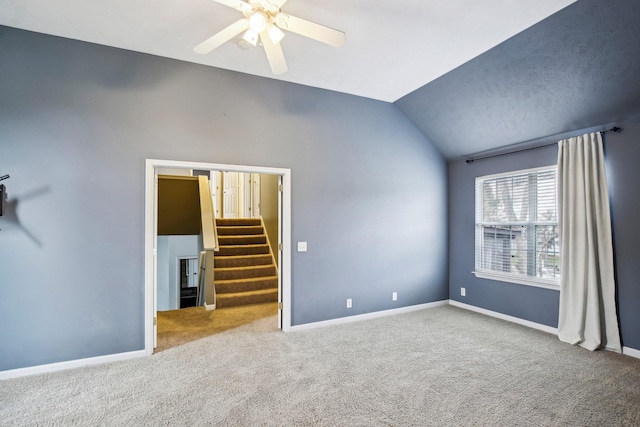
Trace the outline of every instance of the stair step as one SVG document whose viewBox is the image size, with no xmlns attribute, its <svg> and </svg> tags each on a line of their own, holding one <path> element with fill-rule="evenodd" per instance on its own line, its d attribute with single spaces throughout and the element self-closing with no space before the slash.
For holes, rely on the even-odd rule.
<svg viewBox="0 0 640 427">
<path fill-rule="evenodd" d="M 252 245 L 224 245 L 219 247 L 219 251 L 216 251 L 215 256 L 226 256 L 243 255 L 266 254 L 270 254 L 270 249 L 268 244 L 256 244 Z"/>
<path fill-rule="evenodd" d="M 226 268 L 214 268 L 214 278 L 221 280 L 225 280 L 242 279 L 277 275 L 277 271 L 274 265 L 259 265 L 257 266 L 234 267 Z"/>
<path fill-rule="evenodd" d="M 268 277 L 262 277 L 239 280 L 215 280 L 216 294 L 223 294 L 244 292 L 277 288 L 278 286 L 278 276 L 270 276 Z"/>
<path fill-rule="evenodd" d="M 216 225 L 221 226 L 242 226 L 261 225 L 261 222 L 260 218 L 216 218 Z"/>
<path fill-rule="evenodd" d="M 216 253 L 214 257 L 214 267 L 219 268 L 239 267 L 255 265 L 267 265 L 273 263 L 273 257 L 269 254 L 246 255 L 230 256 L 221 256 Z"/>
<path fill-rule="evenodd" d="M 265 233 L 262 226 L 252 226 L 218 226 L 217 231 L 219 236 L 240 235 L 261 235 Z"/>
<path fill-rule="evenodd" d="M 277 302 L 278 296 L 278 289 L 273 289 L 259 290 L 250 292 L 230 293 L 226 293 L 218 294 L 216 298 L 216 308 L 222 308 L 262 303 L 273 302 Z"/>
<path fill-rule="evenodd" d="M 223 236 L 219 236 L 218 240 L 220 245 L 244 245 L 265 244 L 267 241 L 266 235 L 260 234 L 261 235 Z"/>
<path fill-rule="evenodd" d="M 278 275 L 277 268 L 273 263 L 273 259 L 261 219 L 257 218 L 250 219 L 244 218 L 225 218 L 216 220 L 219 244 L 219 251 L 216 251 L 214 258 L 216 298 L 216 306 L 220 308 L 231 307 L 246 305 L 277 302 L 278 294 Z"/>
</svg>

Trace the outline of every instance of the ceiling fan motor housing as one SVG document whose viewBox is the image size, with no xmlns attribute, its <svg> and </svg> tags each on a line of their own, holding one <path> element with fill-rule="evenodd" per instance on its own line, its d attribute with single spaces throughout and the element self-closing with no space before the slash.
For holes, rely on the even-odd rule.
<svg viewBox="0 0 640 427">
<path fill-rule="evenodd" d="M 206 54 L 244 32 L 241 43 L 242 47 L 256 46 L 259 39 L 266 53 L 269 64 L 274 74 L 283 74 L 288 69 L 280 43 L 285 34 L 282 29 L 337 47 L 342 46 L 345 41 L 345 34 L 340 31 L 309 21 L 282 13 L 281 8 L 288 0 L 213 0 L 219 3 L 242 12 L 244 17 L 201 43 L 194 48 L 195 53 Z"/>
</svg>

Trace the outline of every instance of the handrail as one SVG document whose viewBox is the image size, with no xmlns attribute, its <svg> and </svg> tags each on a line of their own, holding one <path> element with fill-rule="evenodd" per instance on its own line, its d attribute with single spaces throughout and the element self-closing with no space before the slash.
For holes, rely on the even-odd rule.
<svg viewBox="0 0 640 427">
<path fill-rule="evenodd" d="M 216 306 L 216 299 L 215 284 L 210 276 L 207 276 L 207 267 L 209 267 L 209 274 L 213 275 L 213 264 L 210 258 L 212 255 L 211 251 L 201 251 L 199 259 L 199 272 L 197 294 L 197 306 L 205 306 L 209 310 L 215 310 Z M 206 302 L 207 281 L 211 282 L 209 286 L 209 297 L 210 301 Z"/>
<path fill-rule="evenodd" d="M 214 263 L 214 251 L 210 250 L 204 250 L 206 251 L 201 251 L 199 259 L 199 271 L 197 293 L 197 306 L 204 306 L 208 310 L 216 310 L 216 295 L 214 275 L 215 270 Z"/>
<path fill-rule="evenodd" d="M 199 184 L 200 202 L 202 227 L 203 243 L 204 250 L 219 250 L 218 238 L 213 207 L 212 196 L 210 189 L 209 182 L 206 176 L 199 176 L 198 179 Z"/>
<path fill-rule="evenodd" d="M 219 245 L 211 192 L 207 176 L 198 176 L 201 216 L 201 222 L 203 246 L 203 250 L 200 257 L 200 273 L 198 289 L 198 305 L 203 305 L 208 310 L 215 310 L 216 306 L 216 297 L 214 275 L 214 251 L 219 251 Z"/>
</svg>

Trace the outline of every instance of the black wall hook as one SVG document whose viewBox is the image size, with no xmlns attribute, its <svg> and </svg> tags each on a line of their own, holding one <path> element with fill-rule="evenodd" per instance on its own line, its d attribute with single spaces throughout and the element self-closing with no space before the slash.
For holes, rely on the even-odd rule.
<svg viewBox="0 0 640 427">
<path fill-rule="evenodd" d="M 0 185 L 0 216 L 4 215 L 5 208 L 6 190 L 4 185 Z M 0 177 L 0 181 L 6 180 L 7 179 L 11 177 L 7 174 Z"/>
</svg>

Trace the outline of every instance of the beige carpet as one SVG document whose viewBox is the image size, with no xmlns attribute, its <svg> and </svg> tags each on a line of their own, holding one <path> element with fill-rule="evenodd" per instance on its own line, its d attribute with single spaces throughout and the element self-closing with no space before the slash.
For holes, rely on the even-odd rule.
<svg viewBox="0 0 640 427">
<path fill-rule="evenodd" d="M 267 303 L 225 308 L 208 311 L 201 307 L 192 307 L 178 310 L 164 311 L 158 312 L 158 336 L 155 353 L 218 333 L 245 325 L 266 317 L 273 317 L 277 312 L 277 303 Z M 274 318 L 274 322 L 278 321 Z"/>
<path fill-rule="evenodd" d="M 0 424 L 15 426 L 41 425 L 72 426 L 491 426 L 640 426 L 640 360 L 608 352 L 592 352 L 565 344 L 551 335 L 449 306 L 377 319 L 286 334 L 276 329 L 275 315 L 143 358 L 0 382 Z"/>
</svg>

